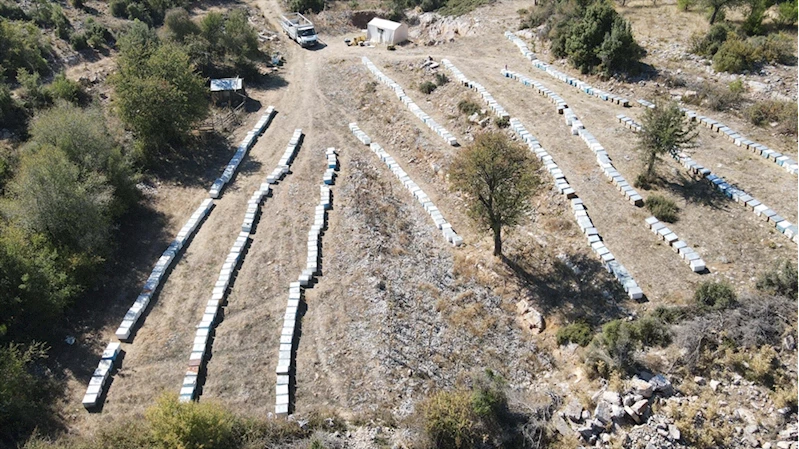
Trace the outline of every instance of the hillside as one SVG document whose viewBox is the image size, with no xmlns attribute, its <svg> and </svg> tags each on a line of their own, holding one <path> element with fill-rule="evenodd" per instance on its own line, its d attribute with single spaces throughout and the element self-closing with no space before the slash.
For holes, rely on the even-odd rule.
<svg viewBox="0 0 799 449">
<path fill-rule="evenodd" d="M 701 11 L 680 12 L 673 2 L 630 1 L 616 7 L 645 51 L 643 72 L 625 77 L 582 73 L 548 49 L 543 26 L 517 31 L 529 12 L 545 6 L 516 1 L 496 1 L 454 18 L 408 10 L 410 43 L 395 47 L 348 47 L 343 41 L 358 34 L 352 10 L 382 6 L 337 3 L 310 18 L 320 26 L 321 46 L 306 51 L 279 33 L 277 0 L 189 4 L 189 18 L 199 21 L 211 13 L 243 9 L 265 55 L 251 60 L 259 75 L 246 79 L 248 104 L 231 129 L 154 152 L 150 163 L 135 163 L 137 199 L 109 228 L 114 243 L 97 266 L 95 276 L 49 337 L 48 369 L 55 383 L 52 421 L 41 427 L 57 439 L 52 445 L 109 444 L 101 435 L 142 421 L 162 395 L 179 392 L 195 333 L 252 195 L 280 161 L 296 128 L 304 134 L 290 169 L 260 205 L 258 219 L 228 290 L 204 371 L 199 404 L 215 404 L 266 427 L 277 426 L 275 376 L 288 288 L 305 266 L 303 257 L 325 168 L 325 148 L 337 149 L 338 169 L 321 245 L 321 276 L 304 291 L 295 342 L 290 423 L 284 439 L 255 439 L 248 447 L 448 447 L 426 439 L 430 399 L 440 393 L 502 394 L 494 419 L 482 417 L 483 447 L 796 447 L 796 241 L 671 158 L 664 157 L 651 188 L 635 188 L 647 200 L 656 193 L 677 205 L 678 219 L 667 226 L 700 256 L 708 270 L 696 274 L 670 245 L 647 228 L 648 208 L 633 206 L 607 178 L 594 153 L 571 128 L 548 97 L 500 73 L 504 68 L 536 81 L 563 100 L 607 152 L 616 171 L 632 184 L 642 167 L 638 136 L 618 121 L 621 113 L 642 124 L 647 109 L 635 100 L 680 100 L 681 105 L 724 124 L 750 139 L 797 161 L 795 109 L 755 127 L 750 107 L 797 102 L 796 65 L 765 63 L 743 76 L 713 70 L 712 58 L 691 54 L 691 35 L 710 29 Z M 491 236 L 470 219 L 468 197 L 451 189 L 450 168 L 478 133 L 495 130 L 523 143 L 521 136 L 496 119 L 477 91 L 460 84 L 445 60 L 483 87 L 547 150 L 584 206 L 603 243 L 644 292 L 634 300 L 587 243 L 571 200 L 557 191 L 546 165 L 537 170 L 542 184 L 530 200 L 531 212 L 505 234 L 503 258 L 493 258 Z M 80 403 L 98 360 L 160 256 L 224 170 L 239 144 L 271 105 L 276 111 L 201 225 L 179 252 L 112 375 L 100 408 L 87 412 Z M 683 154 L 769 207 L 790 223 L 797 223 L 797 175 L 702 125 L 694 145 Z M 117 116 L 118 94 L 108 77 L 120 72 L 119 46 L 76 52 L 46 29 L 55 49 L 47 64 L 83 85 L 85 93 L 107 118 L 109 134 L 130 155 L 142 137 Z M 465 240 L 461 247 L 449 244 L 421 205 L 378 157 L 349 131 L 353 122 L 388 152 Z M 531 65 L 504 32 L 514 31 L 544 63 L 594 87 L 630 100 L 629 108 L 592 96 Z M 461 144 L 451 147 L 419 119 L 362 63 L 365 56 Z M 93 17 L 120 37 L 131 20 L 113 17 L 106 2 L 86 1 L 82 9 L 61 5 L 73 25 Z M 37 137 L 12 129 L 4 141 L 10 174 L 3 175 L 4 195 L 12 196 L 16 162 Z M 727 284 L 735 299 L 723 307 L 696 305 L 696 291 Z M 444 73 L 450 80 L 426 95 L 418 87 Z M 220 57 L 229 76 L 243 69 L 235 55 Z M 576 326 L 582 326 L 591 345 L 579 347 Z M 9 80 L 15 96 L 23 100 L 25 87 Z M 286 60 L 280 67 L 264 62 L 277 53 Z M 796 27 L 781 30 L 793 37 L 792 55 L 796 57 Z M 733 9 L 726 19 L 739 25 L 741 12 Z M 460 105 L 478 104 L 475 118 Z M 714 100 L 735 91 L 722 108 Z M 790 263 L 779 275 L 774 267 L 784 260 Z M 171 43 L 165 26 L 158 38 Z M 4 227 L 15 215 L 3 213 Z"/>
</svg>

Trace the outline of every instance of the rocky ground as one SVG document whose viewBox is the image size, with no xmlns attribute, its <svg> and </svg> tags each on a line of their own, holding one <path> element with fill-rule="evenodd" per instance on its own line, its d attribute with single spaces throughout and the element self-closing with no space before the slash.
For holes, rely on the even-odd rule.
<svg viewBox="0 0 799 449">
<path fill-rule="evenodd" d="M 219 328 L 203 400 L 218 400 L 245 414 L 268 416 L 274 401 L 273 370 L 277 355 L 277 327 L 288 283 L 298 269 L 316 186 L 321 178 L 323 147 L 339 147 L 341 166 L 329 228 L 324 237 L 323 277 L 307 295 L 297 359 L 297 424 L 313 411 L 343 416 L 352 422 L 351 430 L 320 433 L 327 447 L 409 447 L 417 437 L 399 422 L 411 415 L 420 401 L 434 391 L 468 383 L 475 374 L 490 369 L 507 380 L 513 406 L 523 410 L 555 410 L 551 422 L 567 446 L 645 448 L 686 447 L 686 432 L 718 430 L 728 439 L 726 447 L 796 448 L 796 412 L 779 408 L 767 389 L 731 373 L 703 379 L 669 369 L 675 353 L 638 354 L 653 366 L 630 380 L 591 380 L 581 368 L 580 349 L 555 344 L 556 329 L 580 317 L 598 323 L 644 314 L 658 305 L 686 304 L 700 280 L 727 278 L 741 291 L 752 290 L 756 273 L 775 259 L 795 257 L 796 247 L 776 237 L 750 213 L 717 199 L 704 203 L 674 164 L 663 171 L 681 208 L 681 221 L 675 228 L 702 251 L 712 270 L 705 278 L 692 273 L 641 226 L 646 213 L 630 206 L 598 174 L 595 161 L 567 132 L 551 105 L 520 85 L 498 77 L 505 63 L 538 77 L 569 101 L 600 140 L 619 142 L 610 150 L 619 170 L 631 179 L 639 168 L 634 136 L 616 124 L 616 113 L 639 114 L 641 108 L 621 110 L 536 73 L 501 32 L 518 27 L 517 10 L 530 4 L 520 1 L 498 2 L 460 18 L 438 18 L 433 14 L 411 15 L 411 43 L 392 52 L 374 48 L 347 48 L 342 41 L 353 33 L 352 14 L 332 10 L 324 20 L 323 48 L 306 52 L 273 31 L 279 7 L 273 0 L 248 2 L 266 17 L 254 19 L 265 38 L 288 62 L 264 85 L 247 90 L 263 109 L 273 103 L 279 113 L 176 267 L 126 357 L 102 413 L 88 415 L 78 406 L 88 372 L 74 371 L 63 409 L 72 432 L 87 434 L 140 413 L 163 391 L 176 391 L 189 348 L 190 331 L 225 252 L 249 194 L 275 164 L 291 132 L 299 126 L 308 135 L 290 176 L 266 202 L 262 222 L 237 278 L 226 316 Z M 359 61 L 365 54 L 400 84 L 417 103 L 465 144 L 482 129 L 498 129 L 486 111 L 466 115 L 457 109 L 462 101 L 481 102 L 473 92 L 450 81 L 426 96 L 416 86 L 440 73 L 424 61 L 446 57 L 480 82 L 550 150 L 588 206 L 609 245 L 645 288 L 649 303 L 631 302 L 590 252 L 568 212 L 567 202 L 551 188 L 547 175 L 541 171 L 543 186 L 533 199 L 534 209 L 522 225 L 506 235 L 506 263 L 490 257 L 491 239 L 468 219 L 462 198 L 448 189 L 447 168 L 460 148 L 450 147 L 423 125 Z M 796 219 L 796 178 L 705 133 L 698 159 L 780 207 L 783 215 Z M 662 43 L 672 24 L 656 32 L 646 27 L 647 21 L 675 5 L 628 2 L 627 12 L 649 53 L 648 62 L 681 75 L 727 81 L 728 76 L 708 73 L 704 62 L 686 55 L 686 38 Z M 346 125 L 353 121 L 391 153 L 437 205 L 467 243 L 457 250 L 446 243 L 422 209 L 368 149 L 350 135 Z M 204 183 L 174 183 L 148 180 L 169 236 L 206 193 Z M 69 356 L 89 367 L 114 329 L 141 279 L 132 279 L 114 295 L 103 327 L 87 336 Z M 762 74 L 746 75 L 753 99 L 776 94 L 796 99 L 795 68 L 765 67 Z M 795 142 L 727 114 L 711 113 L 765 144 L 787 153 L 795 150 Z M 666 90 L 658 79 L 627 83 L 581 77 L 634 100 Z M 795 381 L 796 348 L 787 343 L 780 351 L 780 361 Z M 77 75 L 99 85 L 111 68 L 99 65 L 95 82 L 89 65 Z M 143 253 L 139 270 L 128 270 L 130 278 L 143 277 L 151 260 Z M 242 119 L 246 131 L 259 114 L 258 110 Z M 692 18 L 681 37 L 700 24 Z M 157 240 L 146 251 L 160 253 Z M 240 129 L 231 136 L 231 143 L 242 138 Z M 225 156 L 208 164 L 222 166 Z"/>
</svg>

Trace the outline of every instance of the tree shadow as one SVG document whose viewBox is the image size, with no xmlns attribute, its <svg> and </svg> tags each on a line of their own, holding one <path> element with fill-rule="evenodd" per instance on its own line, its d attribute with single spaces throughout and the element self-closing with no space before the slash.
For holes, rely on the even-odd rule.
<svg viewBox="0 0 799 449">
<path fill-rule="evenodd" d="M 177 184 L 181 186 L 209 188 L 214 181 L 222 172 L 236 150 L 225 137 L 217 133 L 211 133 L 203 138 L 194 138 L 180 151 L 173 151 L 164 155 L 153 165 L 149 171 L 152 177 Z"/>
<path fill-rule="evenodd" d="M 624 316 L 625 312 L 620 304 L 627 298 L 621 285 L 609 275 L 605 266 L 596 259 L 582 254 L 571 254 L 545 267 L 537 267 L 523 255 L 512 253 L 507 256 L 503 255 L 502 260 L 523 287 L 536 301 L 536 305 L 544 316 L 556 314 L 563 316 L 566 321 L 581 320 L 594 323 L 601 323 Z"/>
<path fill-rule="evenodd" d="M 721 210 L 725 208 L 729 199 L 718 191 L 709 183 L 705 182 L 700 178 L 689 175 L 682 171 L 678 171 L 674 174 L 675 180 L 668 180 L 661 178 L 654 182 L 656 185 L 669 190 L 679 195 L 689 203 L 697 204 L 709 207 L 715 210 Z"/>
<path fill-rule="evenodd" d="M 252 78 L 248 83 L 250 86 L 265 90 L 277 90 L 288 86 L 289 82 L 285 78 L 280 75 L 275 73 L 269 74 L 263 74 L 256 78 Z"/>
</svg>

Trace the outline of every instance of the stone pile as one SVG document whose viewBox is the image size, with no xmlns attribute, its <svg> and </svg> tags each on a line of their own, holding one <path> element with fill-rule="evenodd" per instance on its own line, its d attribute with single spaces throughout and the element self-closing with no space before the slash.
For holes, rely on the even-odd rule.
<svg viewBox="0 0 799 449">
<path fill-rule="evenodd" d="M 392 89 L 396 95 L 408 108 L 411 112 L 450 145 L 454 146 L 459 145 L 455 137 L 426 113 L 408 96 L 400 85 L 384 74 L 366 57 L 364 56 L 361 61 L 366 65 L 370 72 L 376 76 L 380 81 Z"/>
<path fill-rule="evenodd" d="M 431 200 L 427 194 L 419 187 L 401 167 L 394 158 L 377 143 L 373 142 L 369 144 L 370 149 L 383 161 L 404 186 L 417 200 L 431 217 L 439 230 L 441 230 L 446 240 L 455 246 L 459 246 L 463 244 L 463 238 L 456 233 L 451 224 L 444 217 L 438 208 Z M 362 133 L 356 123 L 349 123 L 350 130 L 357 136 L 356 131 Z"/>
</svg>

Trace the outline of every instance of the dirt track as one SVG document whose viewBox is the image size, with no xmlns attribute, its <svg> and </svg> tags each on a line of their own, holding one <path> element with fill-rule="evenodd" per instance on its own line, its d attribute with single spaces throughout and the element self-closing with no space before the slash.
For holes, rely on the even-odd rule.
<svg viewBox="0 0 799 449">
<path fill-rule="evenodd" d="M 534 347 L 513 323 L 514 294 L 479 293 L 496 302 L 495 323 L 487 325 L 488 335 L 476 338 L 488 347 L 497 344 L 492 338 L 513 339 L 492 359 L 459 342 L 470 334 L 437 309 L 435 297 L 454 303 L 466 289 L 484 292 L 476 284 L 457 280 L 457 258 L 484 253 L 488 242 L 470 226 L 458 200 L 424 160 L 431 152 L 455 153 L 411 114 L 383 85 L 361 110 L 362 85 L 374 80 L 359 61 L 364 54 L 411 93 L 423 108 L 447 128 L 448 117 L 411 88 L 420 77 L 390 68 L 395 60 L 417 64 L 428 55 L 449 59 L 471 78 L 483 84 L 514 117 L 518 117 L 554 157 L 581 198 L 610 249 L 639 282 L 653 305 L 686 302 L 698 281 L 724 276 L 744 289 L 753 287 L 752 277 L 774 258 L 795 258 L 796 247 L 753 214 L 697 185 L 669 160 L 661 172 L 672 188 L 665 192 L 681 205 L 680 221 L 671 227 L 707 260 L 712 275 L 697 276 L 643 226 L 647 211 L 631 206 L 601 174 L 590 152 L 580 139 L 571 135 L 552 105 L 529 88 L 498 75 L 504 65 L 543 82 L 567 100 L 591 132 L 606 146 L 618 170 L 630 181 L 639 172 L 634 135 L 615 122 L 617 112 L 637 117 L 640 109 L 624 109 L 584 95 L 532 68 L 501 32 L 515 24 L 518 2 L 493 5 L 482 32 L 440 47 L 402 47 L 394 53 L 378 49 L 345 47 L 340 36 L 322 36 L 327 46 L 312 52 L 288 44 L 283 88 L 249 91 L 262 106 L 275 105 L 277 114 L 174 269 L 132 344 L 125 344 L 126 357 L 110 388 L 102 414 L 76 413 L 75 428 L 88 433 L 104 423 L 142 412 L 162 391 L 177 392 L 187 362 L 194 331 L 228 249 L 236 238 L 248 197 L 275 166 L 295 127 L 304 129 L 305 139 L 289 174 L 265 201 L 257 228 L 229 296 L 224 319 L 218 326 L 201 400 L 217 399 L 243 412 L 264 415 L 273 409 L 277 342 L 289 284 L 303 267 L 305 241 L 325 164 L 324 147 L 340 148 L 341 169 L 334 192 L 336 198 L 324 242 L 323 274 L 318 285 L 306 294 L 307 309 L 297 358 L 298 378 L 297 410 L 301 412 L 325 405 L 346 414 L 354 410 L 375 411 L 378 401 L 396 411 L 404 411 L 433 385 L 446 384 L 467 371 L 492 366 L 523 386 L 535 364 L 503 367 Z M 703 130 L 696 158 L 796 223 L 796 178 Z M 371 153 L 350 135 L 346 123 L 355 121 L 399 161 L 466 239 L 466 249 L 451 249 L 438 234 L 429 218 Z M 424 328 L 405 318 L 414 313 L 387 310 L 379 280 L 402 277 L 417 296 L 415 308 L 430 314 L 432 323 Z M 399 222 L 391 232 L 368 226 L 365 201 L 382 201 L 378 195 L 359 196 L 360 180 L 373 170 L 383 180 L 370 185 L 384 190 L 386 201 L 397 201 L 392 211 L 403 216 L 381 218 Z M 413 366 L 385 362 L 397 342 L 385 335 L 385 322 L 397 322 L 394 331 L 410 345 L 439 341 L 456 348 L 457 357 L 432 350 Z M 166 206 L 172 235 L 207 193 L 203 187 L 165 187 L 171 198 Z M 582 238 L 567 227 L 548 236 L 558 242 L 537 250 L 544 261 L 561 252 L 586 254 Z M 80 403 L 86 379 L 71 381 L 70 410 Z M 257 2 L 273 25 L 279 8 L 274 0 Z M 373 238 L 360 232 L 389 235 L 387 252 L 375 249 Z M 546 206 L 566 207 L 555 198 L 544 201 L 538 214 L 563 214 Z M 427 373 L 432 380 L 402 379 L 408 370 Z M 234 142 L 257 120 L 257 112 L 240 129 Z M 380 273 L 388 266 L 406 268 L 408 273 Z M 107 340 L 113 337 L 114 324 L 103 331 Z M 423 283 L 434 284 L 430 294 L 419 289 Z M 509 241 L 518 243 L 526 235 L 519 231 Z M 454 371 L 436 378 L 436 369 Z M 542 232 L 529 223 L 530 232 Z M 433 273 L 443 278 L 427 279 Z"/>
</svg>

